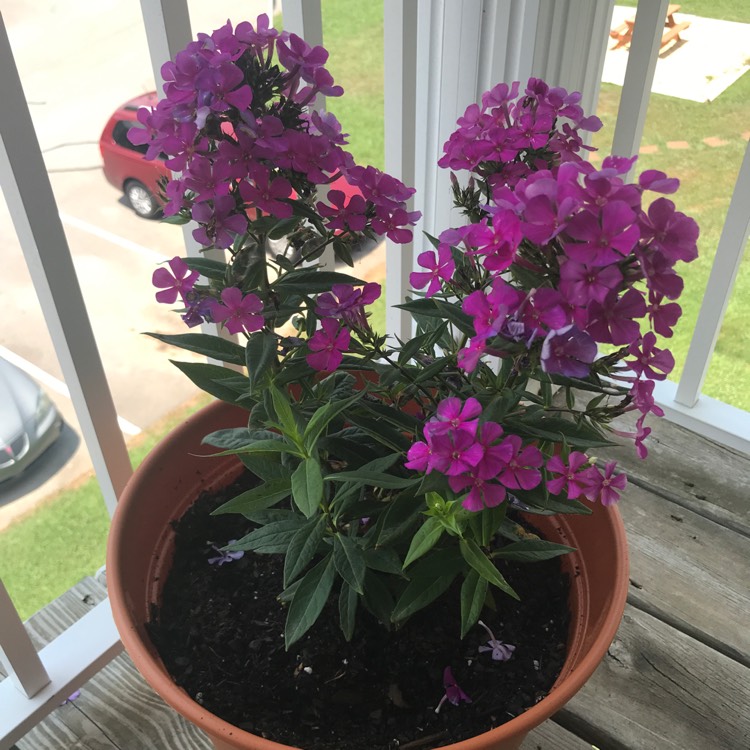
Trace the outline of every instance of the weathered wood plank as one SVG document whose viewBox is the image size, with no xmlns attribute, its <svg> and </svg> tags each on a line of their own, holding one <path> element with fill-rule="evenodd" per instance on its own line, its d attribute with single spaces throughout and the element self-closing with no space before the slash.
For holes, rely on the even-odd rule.
<svg viewBox="0 0 750 750">
<path fill-rule="evenodd" d="M 631 561 L 631 586 L 629 599 L 632 603 L 712 647 L 750 667 L 750 629 L 748 621 L 750 610 L 750 542 L 746 537 L 637 486 L 629 486 L 620 505 L 627 531 Z"/>
<path fill-rule="evenodd" d="M 596 451 L 600 458 L 616 459 L 633 481 L 648 489 L 654 490 L 682 506 L 750 537 L 750 457 L 715 443 L 665 419 L 653 418 L 647 421 L 653 432 L 645 441 L 649 454 L 645 462 L 638 458 L 630 440 L 624 440 L 621 446 Z M 635 418 L 630 412 L 612 423 L 616 429 L 632 432 Z"/>
<path fill-rule="evenodd" d="M 548 720 L 529 734 L 527 738 L 521 746 L 520 750 L 592 750 L 592 745 L 564 728 L 552 720 Z"/>
<path fill-rule="evenodd" d="M 555 716 L 555 720 L 577 735 L 589 738 L 596 746 L 612 750 L 733 750 L 750 747 L 750 669 L 722 655 L 646 613 L 628 605 L 621 627 L 606 657 L 591 679 L 571 702 Z"/>
</svg>

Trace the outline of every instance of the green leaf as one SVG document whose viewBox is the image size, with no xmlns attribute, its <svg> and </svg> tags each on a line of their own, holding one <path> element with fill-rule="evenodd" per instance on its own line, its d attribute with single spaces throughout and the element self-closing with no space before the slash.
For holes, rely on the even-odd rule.
<svg viewBox="0 0 750 750">
<path fill-rule="evenodd" d="M 358 469 L 353 471 L 341 472 L 328 475 L 324 478 L 328 481 L 341 482 L 356 482 L 373 487 L 379 487 L 389 489 L 403 489 L 415 485 L 421 481 L 421 477 L 403 478 L 391 475 L 363 469 Z"/>
<path fill-rule="evenodd" d="M 315 514 L 323 497 L 323 479 L 317 458 L 307 458 L 302 461 L 292 475 L 291 483 L 294 503 L 308 519 Z"/>
<path fill-rule="evenodd" d="M 410 581 L 397 602 L 391 616 L 391 621 L 395 623 L 403 621 L 432 602 L 446 591 L 463 566 L 461 559 L 453 550 L 440 550 L 421 559 L 410 574 Z"/>
<path fill-rule="evenodd" d="M 429 517 L 417 531 L 412 540 L 402 567 L 405 568 L 433 548 L 442 535 L 445 529 L 444 525 L 440 519 L 436 517 Z"/>
<path fill-rule="evenodd" d="M 230 513 L 239 513 L 245 515 L 268 509 L 291 494 L 291 482 L 289 478 L 272 480 L 244 492 L 215 509 L 211 515 L 218 515 Z"/>
<path fill-rule="evenodd" d="M 169 361 L 173 364 L 191 380 L 197 387 L 215 397 L 232 404 L 238 404 L 240 397 L 247 392 L 247 388 L 239 389 L 232 385 L 236 380 L 238 373 L 233 370 L 217 365 L 206 363 L 194 363 L 171 360 Z M 244 378 L 246 387 L 248 381 Z"/>
<path fill-rule="evenodd" d="M 374 534 L 377 539 L 377 546 L 382 547 L 391 546 L 395 540 L 411 529 L 415 524 L 424 507 L 424 498 L 420 496 L 411 496 L 402 494 L 389 504 L 385 512 L 377 521 Z"/>
<path fill-rule="evenodd" d="M 510 595 L 516 599 L 520 599 L 516 593 L 485 554 L 472 539 L 461 539 L 459 545 L 461 553 L 464 559 L 481 577 Z"/>
<path fill-rule="evenodd" d="M 290 469 L 278 461 L 271 460 L 265 457 L 261 454 L 254 455 L 241 455 L 239 457 L 243 464 L 255 475 L 262 480 L 267 481 L 275 479 L 290 478 L 292 473 Z"/>
<path fill-rule="evenodd" d="M 383 624 L 387 627 L 390 626 L 394 603 L 394 599 L 390 590 L 384 581 L 382 576 L 372 570 L 368 570 L 365 579 L 365 592 L 363 600 L 368 610 Z"/>
<path fill-rule="evenodd" d="M 270 439 L 266 440 L 260 440 L 248 445 L 230 450 L 226 450 L 212 455 L 216 456 L 271 453 L 289 453 L 297 456 L 302 457 L 301 452 L 296 448 L 283 440 L 277 440 Z"/>
<path fill-rule="evenodd" d="M 274 410 L 279 421 L 286 434 L 294 439 L 297 444 L 299 437 L 299 430 L 288 396 L 272 384 L 270 390 Z"/>
<path fill-rule="evenodd" d="M 240 427 L 236 428 L 229 428 L 217 430 L 203 437 L 201 443 L 207 445 L 226 450 L 233 450 L 242 448 L 260 440 L 282 440 L 281 436 L 270 431 L 262 430 L 256 430 L 245 427 Z"/>
<path fill-rule="evenodd" d="M 219 281 L 223 281 L 225 277 L 228 265 L 224 262 L 203 257 L 188 257 L 182 258 L 189 269 L 197 271 L 206 278 Z"/>
<path fill-rule="evenodd" d="M 402 564 L 397 553 L 391 548 L 371 548 L 364 550 L 365 565 L 370 569 L 402 577 L 406 577 L 402 569 Z"/>
<path fill-rule="evenodd" d="M 285 553 L 293 536 L 304 522 L 301 518 L 296 517 L 285 520 L 270 523 L 251 532 L 233 544 L 226 547 L 231 550 L 255 551 L 260 554 L 272 554 Z"/>
<path fill-rule="evenodd" d="M 300 220 L 298 216 L 290 218 L 279 220 L 273 227 L 268 234 L 268 237 L 272 240 L 276 240 L 281 239 L 294 231 Z"/>
<path fill-rule="evenodd" d="M 393 307 L 428 317 L 434 317 L 450 321 L 460 332 L 472 337 L 475 333 L 472 318 L 461 310 L 457 304 L 444 302 L 433 298 L 409 299 L 407 302 Z"/>
<path fill-rule="evenodd" d="M 333 558 L 336 569 L 343 580 L 360 595 L 364 593 L 364 581 L 366 570 L 366 565 L 362 549 L 352 538 L 339 534 L 334 535 Z"/>
<path fill-rule="evenodd" d="M 326 525 L 324 515 L 312 518 L 300 528 L 292 538 L 289 544 L 284 561 L 283 581 L 284 589 L 288 587 L 308 565 L 313 559 L 324 536 Z"/>
<path fill-rule="evenodd" d="M 468 573 L 465 578 L 462 585 L 460 594 L 461 614 L 461 638 L 463 639 L 472 627 L 475 625 L 479 618 L 486 598 L 488 586 L 487 580 L 481 577 L 477 571 L 472 569 Z"/>
<path fill-rule="evenodd" d="M 383 423 L 382 419 L 371 419 L 355 412 L 348 415 L 348 420 L 361 429 L 381 444 L 392 450 L 406 454 L 412 443 L 407 439 L 402 432 Z"/>
<path fill-rule="evenodd" d="M 322 292 L 329 291 L 333 284 L 347 284 L 355 286 L 359 286 L 363 284 L 361 280 L 346 274 L 330 271 L 324 271 L 313 269 L 302 269 L 285 274 L 271 284 L 272 288 L 287 292 L 294 291 L 310 295 Z"/>
<path fill-rule="evenodd" d="M 335 577 L 335 572 L 331 553 L 307 573 L 297 588 L 289 608 L 285 629 L 285 644 L 287 649 L 304 635 L 315 622 L 321 613 L 330 593 Z"/>
<path fill-rule="evenodd" d="M 341 629 L 347 642 L 351 641 L 354 632 L 356 613 L 358 598 L 357 592 L 346 583 L 342 583 L 339 596 L 339 619 Z"/>
<path fill-rule="evenodd" d="M 245 352 L 243 347 L 218 336 L 194 333 L 171 335 L 167 335 L 147 332 L 146 334 L 164 343 L 182 348 L 226 363 L 244 366 L 245 362 Z"/>
<path fill-rule="evenodd" d="M 251 393 L 255 393 L 264 381 L 265 377 L 271 370 L 272 365 L 276 361 L 277 349 L 277 339 L 276 334 L 259 331 L 250 335 L 246 347 L 246 365 L 248 373 L 249 389 Z"/>
<path fill-rule="evenodd" d="M 312 451 L 319 437 L 329 424 L 340 414 L 350 406 L 364 396 L 365 391 L 363 391 L 347 399 L 328 403 L 318 408 L 310 419 L 303 435 L 303 442 L 307 451 Z"/>
<path fill-rule="evenodd" d="M 491 557 L 496 558 L 510 559 L 527 562 L 535 562 L 550 559 L 574 551 L 575 548 L 560 544 L 543 540 L 533 540 L 523 540 L 509 544 L 493 552 Z"/>
<path fill-rule="evenodd" d="M 426 345 L 433 337 L 433 332 L 427 332 L 415 337 L 402 345 L 398 358 L 398 363 L 402 365 L 406 363 Z"/>
</svg>

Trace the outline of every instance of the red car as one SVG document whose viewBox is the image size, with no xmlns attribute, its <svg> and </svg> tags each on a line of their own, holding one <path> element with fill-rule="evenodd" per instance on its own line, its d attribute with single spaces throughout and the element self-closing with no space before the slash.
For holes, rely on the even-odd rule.
<svg viewBox="0 0 750 750">
<path fill-rule="evenodd" d="M 109 119 L 100 138 L 100 149 L 105 177 L 110 184 L 123 191 L 131 206 L 138 215 L 145 218 L 151 218 L 159 215 L 163 202 L 159 196 L 158 182 L 162 177 L 171 178 L 171 173 L 165 164 L 165 159 L 159 158 L 150 161 L 143 158 L 147 150 L 147 145 L 134 145 L 127 139 L 127 132 L 133 127 L 144 127 L 137 121 L 137 111 L 142 106 L 156 107 L 157 96 L 154 91 L 135 98 L 120 106 Z M 360 194 L 359 189 L 351 186 L 341 176 L 331 184 L 331 188 L 343 191 L 348 198 L 355 194 Z"/>
<path fill-rule="evenodd" d="M 162 203 L 159 197 L 158 180 L 162 177 L 171 178 L 171 172 L 160 158 L 150 161 L 145 160 L 146 145 L 133 145 L 127 138 L 127 131 L 133 127 L 142 127 L 136 116 L 138 109 L 143 106 L 155 106 L 157 101 L 156 93 L 152 92 L 133 99 L 119 107 L 110 118 L 103 131 L 100 140 L 100 149 L 102 157 L 104 175 L 112 185 L 122 190 L 134 211 L 140 216 L 148 218 L 156 216 L 160 211 Z"/>
</svg>

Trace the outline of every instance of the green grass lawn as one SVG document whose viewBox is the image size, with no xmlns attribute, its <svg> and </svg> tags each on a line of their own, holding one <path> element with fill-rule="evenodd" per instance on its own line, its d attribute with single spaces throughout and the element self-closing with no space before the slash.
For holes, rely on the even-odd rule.
<svg viewBox="0 0 750 750">
<path fill-rule="evenodd" d="M 656 95 L 652 96 L 643 143 L 659 146 L 659 153 L 640 157 L 639 168 L 658 168 L 682 179 L 682 187 L 675 198 L 679 209 L 694 216 L 701 226 L 700 259 L 682 269 L 687 284 L 681 301 L 685 314 L 671 345 L 678 363 L 676 374 L 681 370 L 698 313 L 733 187 L 746 145 L 741 134 L 750 129 L 750 75 L 745 75 L 711 104 L 702 104 Z M 0 574 L 24 618 L 103 564 L 108 521 L 95 479 L 67 491 L 0 535 Z M 346 91 L 344 98 L 329 101 L 329 109 L 337 115 L 350 136 L 350 148 L 358 162 L 383 167 L 383 102 L 382 3 L 323 0 L 324 38 L 330 52 L 329 69 Z M 706 394 L 750 411 L 750 330 L 744 321 L 742 303 L 750 294 L 750 258 L 744 260 L 704 390 Z M 684 0 L 681 12 L 750 23 L 750 5 L 732 0 Z M 610 145 L 621 88 L 603 84 L 599 112 L 606 126 L 594 142 L 606 153 Z M 137 464 L 158 438 L 172 426 L 166 422 L 133 447 L 133 464 Z M 375 329 L 384 329 L 384 309 L 382 298 L 372 318 Z M 728 145 L 713 149 L 702 142 L 708 135 L 726 139 Z M 691 149 L 683 151 L 668 150 L 667 141 L 686 140 Z"/>
</svg>

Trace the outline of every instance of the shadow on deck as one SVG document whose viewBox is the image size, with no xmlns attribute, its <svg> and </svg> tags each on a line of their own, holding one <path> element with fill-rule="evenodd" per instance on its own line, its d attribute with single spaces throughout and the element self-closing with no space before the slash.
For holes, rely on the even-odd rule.
<svg viewBox="0 0 750 750">
<path fill-rule="evenodd" d="M 739 750 L 750 747 L 750 544 L 750 459 L 663 420 L 649 439 L 650 459 L 640 463 L 630 445 L 601 452 L 600 458 L 617 458 L 631 478 L 621 509 L 628 531 L 631 559 L 631 585 L 624 619 L 605 660 L 581 693 L 553 718 L 528 737 L 521 750 L 671 750 Z M 18 750 L 210 750 L 210 742 L 160 701 L 143 681 L 123 653 L 85 685 L 78 700 L 61 706 L 17 744 Z M 89 577 L 31 619 L 28 626 L 40 646 L 89 610 L 107 594 L 103 584 Z"/>
</svg>

